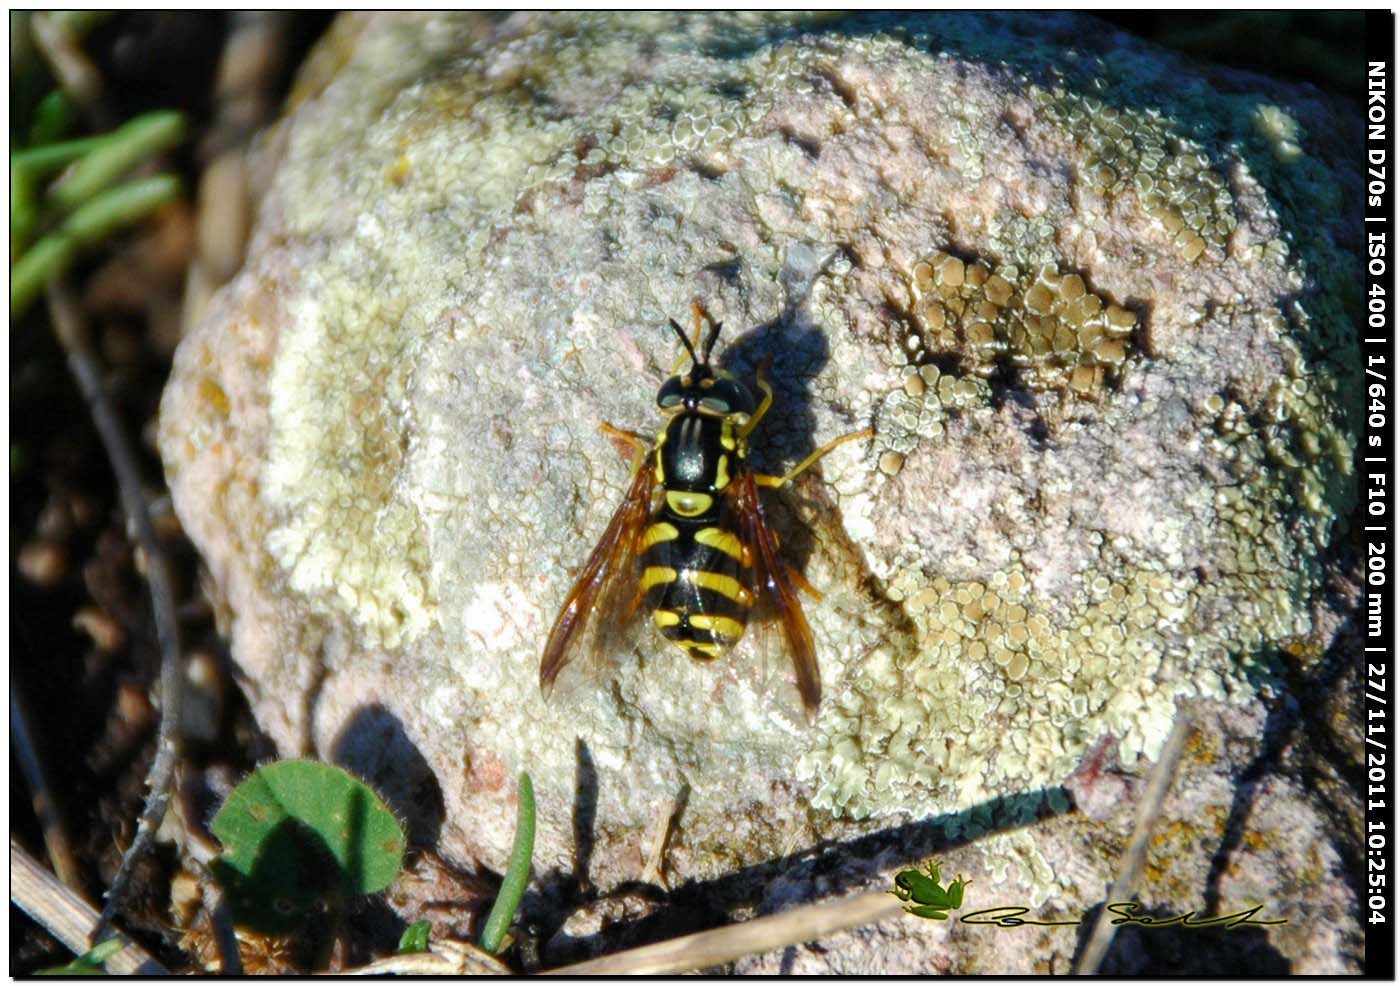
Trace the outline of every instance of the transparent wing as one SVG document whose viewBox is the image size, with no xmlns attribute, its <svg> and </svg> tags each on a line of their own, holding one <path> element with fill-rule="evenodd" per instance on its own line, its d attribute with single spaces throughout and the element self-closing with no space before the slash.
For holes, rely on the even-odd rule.
<svg viewBox="0 0 1400 986">
<path fill-rule="evenodd" d="M 735 480 L 735 506 L 741 537 L 750 555 L 749 588 L 755 598 L 754 621 L 760 625 L 754 628 L 761 637 L 774 626 L 780 631 L 782 646 L 792 663 L 797 691 L 809 721 L 814 719 L 820 703 L 821 681 L 812 635 L 798 599 L 797 586 L 806 582 L 788 567 L 778 548 L 777 540 L 766 520 L 752 473 L 745 470 Z"/>
<path fill-rule="evenodd" d="M 540 667 L 540 685 L 547 697 L 562 669 L 582 654 L 601 661 L 612 648 L 620 646 L 637 613 L 640 597 L 636 575 L 637 546 L 651 512 L 655 470 L 647 467 L 648 455 L 634 473 L 631 486 L 565 600 L 547 640 Z"/>
</svg>

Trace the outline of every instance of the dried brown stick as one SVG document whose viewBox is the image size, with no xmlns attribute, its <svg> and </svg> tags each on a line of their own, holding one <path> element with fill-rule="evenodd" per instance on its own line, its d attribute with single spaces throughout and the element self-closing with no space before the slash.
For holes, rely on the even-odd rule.
<svg viewBox="0 0 1400 986">
<path fill-rule="evenodd" d="M 220 974 L 232 976 L 242 976 L 244 971 L 231 909 L 221 888 L 213 877 L 207 877 L 201 881 L 201 891 L 209 916 L 220 963 Z"/>
<path fill-rule="evenodd" d="M 654 832 L 649 848 L 644 852 L 644 867 L 640 878 L 641 882 L 651 883 L 664 889 L 669 889 L 664 875 L 666 855 L 671 837 L 677 826 L 689 800 L 690 788 L 689 783 L 684 783 L 671 803 L 666 807 L 664 815 L 658 815 Z"/>
<path fill-rule="evenodd" d="M 255 134 L 268 120 L 277 105 L 276 91 L 288 49 L 287 38 L 292 16 L 285 11 L 246 11 L 229 14 L 229 31 L 218 66 L 214 90 L 214 118 L 200 142 L 199 156 L 204 165 L 199 181 L 197 197 L 197 249 L 187 272 L 183 317 L 186 332 L 202 319 L 215 291 L 230 280 L 242 266 L 260 183 L 254 176 L 246 151 Z"/>
<path fill-rule="evenodd" d="M 1106 898 L 1106 903 L 1127 900 L 1135 893 L 1143 868 L 1148 840 L 1161 813 L 1162 805 L 1175 777 L 1185 742 L 1191 730 L 1191 716 L 1178 710 L 1176 719 L 1138 807 L 1133 835 L 1121 858 L 1119 873 Z M 1091 975 L 1096 973 L 1116 930 L 1112 913 L 1105 907 L 1099 914 L 1085 946 L 1071 970 L 1074 975 Z"/>
<path fill-rule="evenodd" d="M 49 859 L 59 879 L 66 885 L 76 891 L 81 891 L 82 883 L 73 851 L 61 818 L 29 725 L 29 719 L 17 684 L 12 678 L 10 682 L 10 728 L 12 747 L 31 793 L 34 810 L 39 822 Z"/>
<path fill-rule="evenodd" d="M 285 11 L 235 11 L 229 15 L 229 31 L 219 61 L 214 87 L 214 120 L 201 149 L 201 156 L 207 161 L 230 149 L 242 149 L 276 109 L 277 87 L 289 49 L 288 36 L 292 26 L 292 15 Z"/>
<path fill-rule="evenodd" d="M 887 919 L 903 914 L 900 902 L 888 892 L 868 892 L 833 901 L 810 905 L 739 924 L 683 936 L 666 941 L 546 971 L 546 975 L 580 976 L 597 975 L 673 974 L 724 964 L 744 957 L 823 938 L 834 933 Z"/>
<path fill-rule="evenodd" d="M 73 890 L 63 885 L 12 839 L 10 843 L 10 872 L 11 900 L 78 956 L 89 950 L 88 933 L 98 918 L 97 912 Z M 124 975 L 169 975 L 168 971 L 139 945 L 122 935 L 117 935 L 127 946 L 106 960 L 104 964 L 109 972 Z"/>
<path fill-rule="evenodd" d="M 174 595 L 164 552 L 152 521 L 137 462 L 117 415 L 103 389 L 99 367 L 91 349 L 85 322 L 70 289 L 61 281 L 55 281 L 47 292 L 51 321 L 114 470 L 131 533 L 143 550 L 161 661 L 160 680 L 161 717 L 157 737 L 157 749 L 147 778 L 148 796 L 134 838 L 107 893 L 107 899 L 99 923 L 91 932 L 95 944 L 120 906 L 139 858 L 149 847 L 167 809 L 179 751 L 181 679 L 180 649 Z"/>
<path fill-rule="evenodd" d="M 70 22 L 53 11 L 33 13 L 30 22 L 35 46 L 41 54 L 53 75 L 70 98 L 89 113 L 99 129 L 107 129 L 110 115 L 104 104 L 101 75 L 82 49 L 80 41 L 70 29 Z"/>
</svg>

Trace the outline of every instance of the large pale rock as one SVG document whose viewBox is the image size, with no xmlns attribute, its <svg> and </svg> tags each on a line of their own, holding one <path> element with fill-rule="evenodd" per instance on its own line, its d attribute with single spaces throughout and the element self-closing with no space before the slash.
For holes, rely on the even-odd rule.
<svg viewBox="0 0 1400 986">
<path fill-rule="evenodd" d="M 1320 603 L 1328 547 L 1353 503 L 1358 359 L 1353 335 L 1355 118 L 1316 97 L 1236 74 L 1194 74 L 1175 59 L 1071 17 L 804 18 L 630 14 L 346 19 L 318 58 L 327 80 L 305 90 L 272 145 L 280 156 L 246 267 L 179 351 L 159 434 L 177 507 L 225 597 L 234 656 L 260 722 L 285 753 L 334 757 L 370 776 L 445 856 L 500 867 L 509 849 L 517 771 L 530 770 L 542 806 L 537 871 L 572 870 L 576 797 L 596 815 L 591 875 L 603 887 L 639 874 L 648 832 L 690 786 L 668 862 L 675 877 L 703 879 L 845 834 L 936 817 L 904 850 L 882 841 L 878 866 L 1069 808 L 1063 782 L 1103 736 L 1127 766 L 1156 755 L 1184 696 L 1256 704 L 1283 691 L 1275 658 L 1283 648 L 1308 667 L 1333 641 L 1341 603 Z M 677 356 L 667 325 L 698 297 L 726 326 L 722 364 L 744 376 L 771 354 L 778 404 L 756 436 L 758 466 L 775 472 L 836 435 L 872 424 L 878 437 L 833 452 L 810 482 L 769 498 L 788 552 L 827 598 L 809 605 L 826 694 L 815 728 L 794 722 L 760 658 L 745 648 L 718 666 L 698 667 L 652 637 L 601 680 L 546 705 L 536 685 L 540 648 L 558 606 L 627 484 L 627 465 L 595 429 L 600 421 L 651 432 L 656 388 Z M 983 890 L 1089 907 L 1113 873 L 1078 832 L 1002 832 L 959 856 Z M 1306 833 L 1324 870 L 1338 864 L 1312 802 L 1283 790 L 1283 807 L 1255 821 Z M 1222 805 L 1243 753 L 1201 790 Z M 919 948 L 941 947 L 947 928 L 918 927 Z M 1269 872 L 1296 875 L 1306 864 L 1284 853 Z M 888 879 L 869 867 L 838 885 Z"/>
</svg>

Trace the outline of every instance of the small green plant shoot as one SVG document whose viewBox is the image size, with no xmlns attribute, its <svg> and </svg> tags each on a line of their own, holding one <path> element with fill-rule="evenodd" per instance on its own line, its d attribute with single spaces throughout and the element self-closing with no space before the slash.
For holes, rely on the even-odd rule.
<svg viewBox="0 0 1400 986">
<path fill-rule="evenodd" d="M 507 932 L 522 898 L 529 879 L 535 834 L 536 809 L 531 778 L 528 773 L 522 772 L 519 779 L 519 796 L 516 832 L 512 851 L 498 897 L 489 914 L 480 938 L 482 948 L 489 953 L 499 953 L 504 946 Z"/>
<path fill-rule="evenodd" d="M 138 117 L 109 133 L 42 144 L 10 153 L 11 319 L 20 318 L 42 292 L 48 280 L 68 270 L 83 252 L 123 229 L 140 222 L 180 196 L 180 181 L 171 173 L 122 179 L 143 162 L 173 149 L 188 137 L 188 127 L 180 113 L 158 110 Z"/>
<path fill-rule="evenodd" d="M 36 975 L 47 976 L 82 976 L 86 977 L 107 975 L 104 965 L 105 961 L 126 947 L 126 942 L 118 938 L 110 938 L 98 944 L 66 965 L 37 971 Z"/>
<path fill-rule="evenodd" d="M 393 882 L 401 866 L 406 837 L 394 815 L 371 788 L 336 766 L 311 761 L 289 760 L 261 766 L 232 791 L 210 827 L 225 849 L 213 865 L 214 876 L 226 890 L 237 925 L 270 934 L 289 933 L 322 908 L 336 914 L 349 898 L 381 892 Z"/>
<path fill-rule="evenodd" d="M 905 911 L 916 916 L 938 920 L 947 920 L 949 911 L 961 907 L 965 888 L 970 882 L 960 877 L 954 880 L 945 888 L 940 885 L 940 870 L 937 863 L 931 860 L 924 864 L 924 871 L 910 869 L 899 872 L 895 877 L 895 889 L 888 891 L 905 903 Z"/>
<path fill-rule="evenodd" d="M 397 951 L 401 954 L 409 954 L 424 953 L 429 951 L 431 928 L 431 922 L 427 920 L 421 920 L 407 927 L 400 938 Z"/>
</svg>

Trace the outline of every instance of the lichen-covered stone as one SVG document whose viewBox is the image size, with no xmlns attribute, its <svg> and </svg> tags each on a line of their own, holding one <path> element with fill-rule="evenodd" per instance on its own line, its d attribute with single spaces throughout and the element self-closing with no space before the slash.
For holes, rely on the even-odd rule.
<svg viewBox="0 0 1400 986">
<path fill-rule="evenodd" d="M 1218 91 L 1173 59 L 1062 16 L 626 15 L 522 15 L 499 23 L 446 15 L 357 19 L 338 70 L 302 96 L 275 145 L 282 155 L 245 270 L 181 349 L 162 411 L 161 445 L 179 512 L 214 569 L 258 719 L 286 752 L 336 752 L 365 716 L 396 723 L 442 793 L 441 849 L 500 867 L 509 849 L 515 772 L 530 770 L 542 807 L 537 870 L 573 868 L 570 811 L 579 778 L 597 773 L 595 881 L 636 877 L 645 835 L 689 785 L 668 865 L 695 879 L 878 824 L 855 819 L 934 816 L 951 839 L 1035 819 L 1098 738 L 1111 734 L 1124 763 L 1155 756 L 1183 697 L 1250 700 L 1273 688 L 1271 656 L 1290 641 L 1324 641 L 1336 623 L 1314 619 L 1327 548 L 1353 501 L 1358 365 L 1353 337 L 1355 246 L 1344 234 L 1356 162 L 1338 156 L 1355 121 L 1312 98 L 1254 78 Z M 654 392 L 677 356 L 666 325 L 697 297 L 726 325 L 722 363 L 746 375 L 771 353 L 778 405 L 755 437 L 757 465 L 774 472 L 844 431 L 873 424 L 877 438 L 837 449 L 812 481 L 768 498 L 788 550 L 826 599 L 809 605 L 826 694 L 814 729 L 792 722 L 755 653 L 702 667 L 649 640 L 607 679 L 547 706 L 536 689 L 540 649 L 554 614 L 627 483 L 627 469 L 595 424 L 655 429 Z M 988 840 L 983 872 L 1040 900 L 1076 892 L 1058 855 Z"/>
<path fill-rule="evenodd" d="M 984 377 L 1009 370 L 1024 387 L 1067 392 L 1096 399 L 1106 382 L 1116 381 L 1132 346 L 1137 320 L 1135 314 L 1088 291 L 1080 274 L 1061 274 L 1052 264 L 1024 274 L 1013 265 L 1003 265 L 994 273 L 982 262 L 966 264 L 960 258 L 940 251 L 914 265 L 909 289 L 913 299 L 911 316 L 918 330 L 907 342 L 913 364 L 941 358 L 958 358 L 960 369 Z"/>
</svg>

